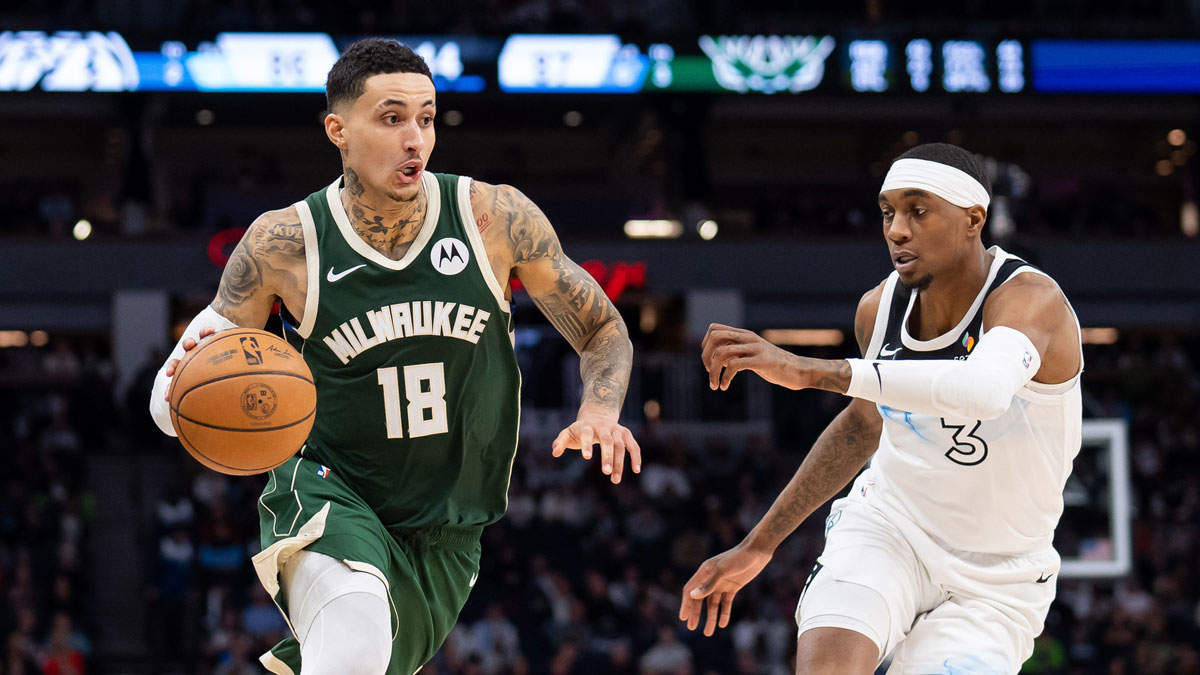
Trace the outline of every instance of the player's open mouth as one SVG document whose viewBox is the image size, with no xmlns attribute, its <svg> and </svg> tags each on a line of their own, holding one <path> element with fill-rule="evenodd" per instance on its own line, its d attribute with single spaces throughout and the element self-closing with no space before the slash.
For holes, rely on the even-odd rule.
<svg viewBox="0 0 1200 675">
<path fill-rule="evenodd" d="M 910 268 L 914 262 L 919 258 L 911 253 L 900 253 L 893 256 L 894 265 L 898 271 L 904 271 Z"/>
<path fill-rule="evenodd" d="M 399 173 L 402 181 L 406 183 L 411 183 L 417 180 L 422 170 L 422 163 L 418 161 L 407 163 L 401 166 Z"/>
</svg>

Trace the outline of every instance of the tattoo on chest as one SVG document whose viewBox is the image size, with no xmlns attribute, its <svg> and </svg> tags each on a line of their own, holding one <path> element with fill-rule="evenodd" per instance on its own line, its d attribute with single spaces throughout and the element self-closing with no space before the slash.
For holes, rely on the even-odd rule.
<svg viewBox="0 0 1200 675">
<path fill-rule="evenodd" d="M 411 208 L 394 219 L 387 218 L 370 207 L 358 201 L 366 191 L 355 171 L 347 167 L 345 171 L 345 190 L 349 198 L 348 211 L 352 228 L 373 248 L 392 259 L 401 259 L 411 246 L 423 222 L 426 208 L 423 198 L 413 199 Z"/>
</svg>

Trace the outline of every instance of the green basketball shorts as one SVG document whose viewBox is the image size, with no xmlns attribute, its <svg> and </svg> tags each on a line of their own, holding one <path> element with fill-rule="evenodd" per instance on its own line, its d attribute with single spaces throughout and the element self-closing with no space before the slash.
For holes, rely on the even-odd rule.
<svg viewBox="0 0 1200 675">
<path fill-rule="evenodd" d="M 389 591 L 392 608 L 392 653 L 387 675 L 412 675 L 434 656 L 453 626 L 475 582 L 479 568 L 481 527 L 442 526 L 389 532 L 367 504 L 347 486 L 334 471 L 312 461 L 295 456 L 271 472 L 259 502 L 262 552 L 252 558 L 256 574 L 287 620 L 288 616 L 286 592 L 280 586 L 280 569 L 292 554 L 302 549 L 332 556 L 355 570 L 370 573 L 381 579 Z M 300 675 L 300 646 L 294 633 L 261 657 L 262 664 L 278 675 Z"/>
</svg>

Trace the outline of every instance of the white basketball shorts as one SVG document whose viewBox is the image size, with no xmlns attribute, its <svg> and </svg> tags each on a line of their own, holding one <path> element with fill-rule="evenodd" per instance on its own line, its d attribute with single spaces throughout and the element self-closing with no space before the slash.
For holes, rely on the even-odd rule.
<svg viewBox="0 0 1200 675">
<path fill-rule="evenodd" d="M 826 545 L 798 603 L 796 618 L 800 633 L 819 627 L 847 628 L 866 635 L 879 647 L 879 661 L 892 657 L 889 675 L 942 673 L 1013 675 L 1032 653 L 1034 638 L 1041 632 L 1053 597 L 1061 558 L 1053 548 L 1020 557 L 963 552 L 944 547 L 908 519 L 865 503 L 857 483 L 849 496 L 834 503 L 826 525 Z"/>
</svg>

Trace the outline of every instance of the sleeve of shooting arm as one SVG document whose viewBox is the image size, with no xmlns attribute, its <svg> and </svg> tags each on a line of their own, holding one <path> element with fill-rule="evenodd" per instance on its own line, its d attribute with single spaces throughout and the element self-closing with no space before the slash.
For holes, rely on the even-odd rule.
<svg viewBox="0 0 1200 675">
<path fill-rule="evenodd" d="M 1011 327 L 997 326 L 984 333 L 971 355 L 966 360 L 905 360 L 901 361 L 850 359 L 852 377 L 846 394 L 908 412 L 957 418 L 995 419 L 1008 410 L 1014 395 L 1030 381 L 1040 368 L 1041 356 L 1025 334 Z"/>
<path fill-rule="evenodd" d="M 199 342 L 199 333 L 205 328 L 214 328 L 217 332 L 238 327 L 233 322 L 218 313 L 210 307 L 206 308 L 192 320 L 179 341 L 158 372 L 152 390 L 149 405 L 149 411 L 156 424 L 163 433 L 173 437 L 177 435 L 170 420 L 169 404 L 165 397 L 170 387 L 170 379 L 166 374 L 167 364 L 174 359 L 182 359 L 185 353 L 183 343 L 188 337 Z"/>
</svg>

